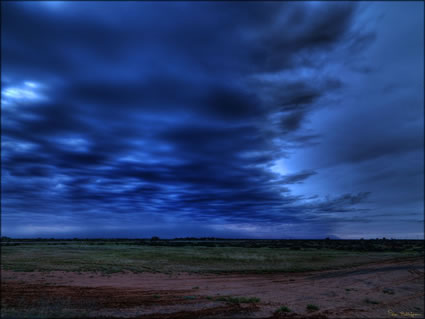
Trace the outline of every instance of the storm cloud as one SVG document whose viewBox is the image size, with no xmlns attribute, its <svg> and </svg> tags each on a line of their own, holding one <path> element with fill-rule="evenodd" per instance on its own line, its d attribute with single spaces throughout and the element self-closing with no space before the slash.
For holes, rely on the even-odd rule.
<svg viewBox="0 0 425 319">
<path fill-rule="evenodd" d="M 390 236 L 398 226 L 397 236 L 414 237 L 424 233 L 408 222 L 399 229 L 400 215 L 409 216 L 413 222 L 423 221 L 423 107 L 423 3 L 373 4 L 346 2 L 157 2 L 34 2 L 2 2 L 2 159 L 2 232 L 14 236 L 98 237 L 201 236 L 241 237 L 358 237 L 362 225 L 352 220 L 380 223 L 385 215 L 387 225 L 370 231 L 370 236 Z M 385 197 L 399 197 L 398 203 L 389 205 Z M 370 17 L 376 17 L 378 24 L 370 23 Z"/>
</svg>

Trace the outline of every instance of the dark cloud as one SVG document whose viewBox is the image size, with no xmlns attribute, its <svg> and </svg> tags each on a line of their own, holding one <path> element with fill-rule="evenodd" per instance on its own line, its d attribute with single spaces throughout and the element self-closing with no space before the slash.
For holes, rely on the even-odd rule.
<svg viewBox="0 0 425 319">
<path fill-rule="evenodd" d="M 287 184 L 301 183 L 302 182 L 311 176 L 317 174 L 317 172 L 313 171 L 303 171 L 296 174 L 294 174 L 286 175 L 284 178 L 284 183 Z"/>
<path fill-rule="evenodd" d="M 341 212 L 351 212 L 354 205 L 361 203 L 366 200 L 369 196 L 371 192 L 362 192 L 357 194 L 345 194 L 333 199 L 328 199 L 322 202 L 319 202 L 313 205 L 312 204 L 312 208 L 321 212 L 327 212 L 331 213 L 336 212 L 336 213 Z"/>
<path fill-rule="evenodd" d="M 201 232 L 265 237 L 267 232 L 258 230 L 262 227 L 291 227 L 292 234 L 302 235 L 298 229 L 306 229 L 305 236 L 324 236 L 334 231 L 334 221 L 320 218 L 323 212 L 357 213 L 368 196 L 367 189 L 323 200 L 316 199 L 315 194 L 296 195 L 291 187 L 304 184 L 321 175 L 320 169 L 305 168 L 286 173 L 276 168 L 279 160 L 290 158 L 294 151 L 318 145 L 323 136 L 309 127 L 310 119 L 346 88 L 346 79 L 326 70 L 325 56 L 338 55 L 339 49 L 354 46 L 359 54 L 375 42 L 373 32 L 358 32 L 353 29 L 359 12 L 356 3 L 341 3 L 247 2 L 157 3 L 141 2 L 117 3 L 64 2 L 56 4 L 44 2 L 2 2 L 2 212 L 6 222 L 16 229 L 34 216 L 51 232 L 67 221 L 70 234 L 89 233 L 97 222 L 106 228 L 116 226 L 118 234 L 137 233 L 136 223 L 142 232 L 161 229 L 161 236 L 186 236 L 178 227 L 192 222 L 187 231 L 197 234 L 200 223 L 209 223 Z M 394 147 L 369 137 L 375 133 L 365 128 L 362 136 L 343 135 L 340 140 L 349 142 L 337 150 L 333 147 L 324 163 L 355 162 L 400 150 L 417 148 L 422 139 L 410 139 L 412 132 L 406 129 L 408 141 L 401 136 Z M 257 235 L 244 232 L 244 224 L 258 227 Z M 31 228 L 20 231 L 31 235 Z M 358 145 L 357 139 L 364 141 L 364 147 Z"/>
</svg>

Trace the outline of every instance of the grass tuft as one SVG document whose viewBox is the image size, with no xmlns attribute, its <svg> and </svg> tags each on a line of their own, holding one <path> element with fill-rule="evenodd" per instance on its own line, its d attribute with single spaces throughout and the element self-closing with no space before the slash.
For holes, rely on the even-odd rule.
<svg viewBox="0 0 425 319">
<path fill-rule="evenodd" d="M 235 304 L 248 303 L 256 303 L 260 302 L 260 298 L 254 297 L 239 297 L 225 296 L 221 296 L 214 299 L 217 301 L 222 301 Z"/>
<path fill-rule="evenodd" d="M 278 308 L 275 312 L 276 313 L 288 313 L 292 311 L 291 309 L 286 306 L 282 306 Z"/>
<path fill-rule="evenodd" d="M 373 300 L 372 300 L 368 298 L 365 298 L 364 301 L 365 303 L 372 304 L 378 304 L 381 302 Z"/>
<path fill-rule="evenodd" d="M 315 311 L 319 310 L 319 307 L 313 304 L 308 304 L 306 307 L 307 310 L 310 311 Z"/>
<path fill-rule="evenodd" d="M 384 288 L 382 292 L 384 292 L 382 293 L 393 295 L 394 294 L 394 290 L 392 289 L 386 288 L 385 289 Z"/>
<path fill-rule="evenodd" d="M 183 299 L 190 300 L 196 299 L 196 296 L 184 296 Z"/>
</svg>

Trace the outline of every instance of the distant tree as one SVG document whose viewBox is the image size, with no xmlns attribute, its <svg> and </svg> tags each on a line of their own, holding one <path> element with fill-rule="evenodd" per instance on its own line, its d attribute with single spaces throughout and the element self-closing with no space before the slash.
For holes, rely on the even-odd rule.
<svg viewBox="0 0 425 319">
<path fill-rule="evenodd" d="M 153 236 L 151 239 L 151 241 L 157 241 L 161 239 L 157 236 Z"/>
</svg>

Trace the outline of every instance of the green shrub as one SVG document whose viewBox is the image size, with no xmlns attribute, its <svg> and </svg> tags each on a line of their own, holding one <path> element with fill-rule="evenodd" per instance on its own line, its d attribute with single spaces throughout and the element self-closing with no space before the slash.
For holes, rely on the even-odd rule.
<svg viewBox="0 0 425 319">
<path fill-rule="evenodd" d="M 184 296 L 183 299 L 190 300 L 196 299 L 196 296 Z"/>
<path fill-rule="evenodd" d="M 383 293 L 393 295 L 394 294 L 394 290 L 388 288 L 384 288 L 386 289 L 383 289 L 382 293 L 383 291 Z"/>
<path fill-rule="evenodd" d="M 319 307 L 313 304 L 308 304 L 306 307 L 307 310 L 310 311 L 315 311 L 319 310 Z"/>
<path fill-rule="evenodd" d="M 275 312 L 276 313 L 286 313 L 291 312 L 291 309 L 286 306 L 282 306 L 278 308 Z"/>
<path fill-rule="evenodd" d="M 218 297 L 214 300 L 221 301 L 222 301 L 235 304 L 246 303 L 256 303 L 260 302 L 260 298 L 254 297 L 239 297 L 225 296 L 221 296 L 219 297 Z"/>
<path fill-rule="evenodd" d="M 365 302 L 369 304 L 378 304 L 381 302 L 373 300 L 372 300 L 368 298 L 365 298 L 364 301 Z"/>
</svg>

